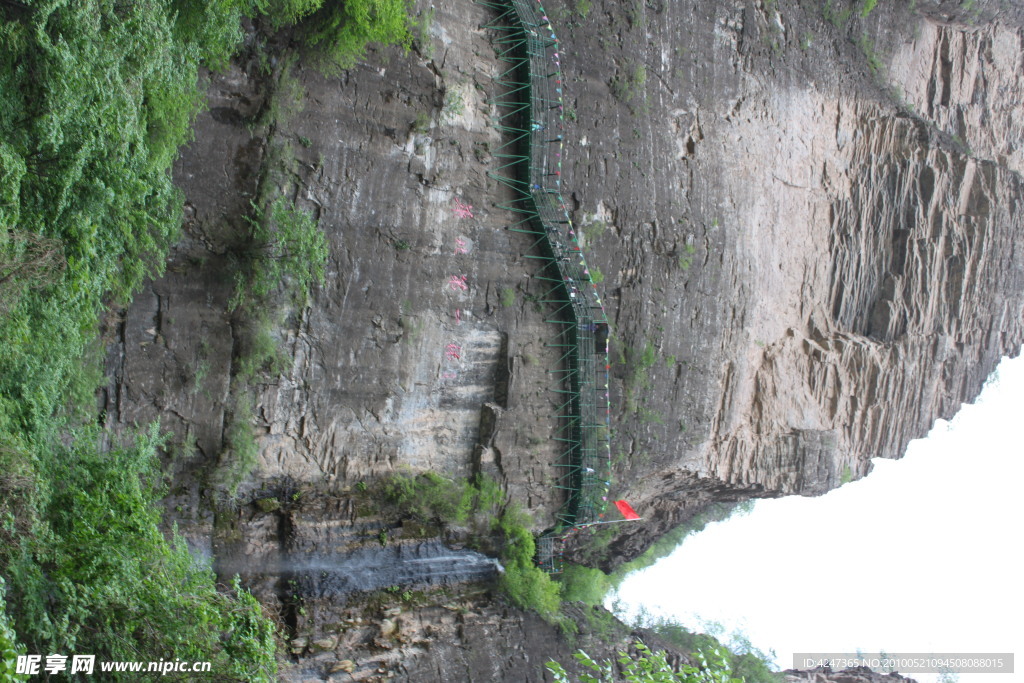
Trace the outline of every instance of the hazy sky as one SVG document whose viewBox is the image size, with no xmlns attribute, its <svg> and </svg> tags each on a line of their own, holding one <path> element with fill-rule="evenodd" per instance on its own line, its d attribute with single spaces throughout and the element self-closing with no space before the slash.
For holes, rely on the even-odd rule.
<svg viewBox="0 0 1024 683">
<path fill-rule="evenodd" d="M 722 623 L 728 631 L 742 631 L 761 650 L 775 649 L 782 669 L 792 666 L 792 652 L 1009 652 L 1024 653 L 1024 592 L 1022 582 L 1021 488 L 1024 474 L 1024 358 L 1005 359 L 975 404 L 965 405 L 951 422 L 938 421 L 927 438 L 911 442 L 906 457 L 898 461 L 876 459 L 873 473 L 819 498 L 790 498 L 758 501 L 750 515 L 719 523 L 690 538 L 668 558 L 624 581 L 619 597 L 632 609 L 641 604 L 654 614 L 671 615 L 691 629 L 704 620 Z M 961 674 L 960 683 L 1000 683 L 1024 679 L 1024 675 Z M 935 680 L 935 675 L 913 674 L 920 681 Z"/>
</svg>

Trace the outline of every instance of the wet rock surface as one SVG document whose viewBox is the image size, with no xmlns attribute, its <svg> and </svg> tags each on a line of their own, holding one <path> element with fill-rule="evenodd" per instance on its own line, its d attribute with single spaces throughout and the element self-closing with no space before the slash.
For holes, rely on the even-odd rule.
<svg viewBox="0 0 1024 683">
<path fill-rule="evenodd" d="M 615 495 L 627 497 L 646 519 L 612 541 L 606 567 L 636 556 L 665 531 L 711 503 L 755 496 L 816 495 L 869 473 L 871 457 L 901 457 L 907 442 L 972 398 L 1003 354 L 1016 354 L 1024 338 L 1024 257 L 1016 245 L 1022 235 L 1022 23 L 1019 10 L 981 1 L 971 16 L 947 3 L 918 2 L 919 12 L 882 2 L 865 21 L 837 26 L 817 2 L 595 2 L 585 18 L 571 2 L 549 2 L 563 45 L 570 122 L 562 184 L 591 261 L 604 274 L 603 297 L 612 318 Z M 175 172 L 187 200 L 185 233 L 163 278 L 148 285 L 113 329 L 106 407 L 109 424 L 126 426 L 159 418 L 180 446 L 173 466 L 176 484 L 168 502 L 195 546 L 222 557 L 254 556 L 279 544 L 279 516 L 263 511 L 218 533 L 207 472 L 224 451 L 239 391 L 254 391 L 259 467 L 241 490 L 250 499 L 263 483 L 287 480 L 307 488 L 342 487 L 405 468 L 460 477 L 482 470 L 494 475 L 546 527 L 562 498 L 554 483 L 556 397 L 549 374 L 560 354 L 544 344 L 551 336 L 527 236 L 504 229 L 518 218 L 500 208 L 503 187 L 485 175 L 501 164 L 489 151 L 500 138 L 488 104 L 498 67 L 481 6 L 439 1 L 430 31 L 432 52 L 374 51 L 367 62 L 332 79 L 298 66 L 302 105 L 271 127 L 248 127 L 267 106 L 267 76 L 245 61 L 211 77 L 210 104 Z M 327 280 L 302 307 L 287 303 L 274 333 L 287 355 L 286 368 L 246 389 L 232 380 L 244 321 L 231 313 L 230 238 L 239 229 L 272 151 L 287 143 L 293 157 L 284 191 L 319 218 L 330 244 Z M 407 680 L 526 680 L 539 675 L 538 640 L 556 638 L 529 616 L 491 604 L 472 619 L 435 605 L 394 621 L 443 622 L 457 640 L 430 638 L 395 659 L 421 662 Z M 321 666 L 315 655 L 317 676 L 350 676 L 346 656 Z M 309 526 L 327 530 L 344 511 L 323 508 Z M 337 636 L 316 630 L 298 651 L 304 661 L 315 640 Z M 448 666 L 493 674 L 464 679 Z"/>
</svg>

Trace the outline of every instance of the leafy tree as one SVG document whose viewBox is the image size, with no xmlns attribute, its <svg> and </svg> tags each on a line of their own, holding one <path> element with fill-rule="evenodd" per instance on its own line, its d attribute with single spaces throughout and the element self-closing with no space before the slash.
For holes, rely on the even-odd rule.
<svg viewBox="0 0 1024 683">
<path fill-rule="evenodd" d="M 261 12 L 269 16 L 273 25 L 278 28 L 295 24 L 320 9 L 324 4 L 324 0 L 257 0 L 257 6 Z"/>
<path fill-rule="evenodd" d="M 630 683 L 743 683 L 742 679 L 732 677 L 729 665 L 723 653 L 717 649 L 707 653 L 701 652 L 694 654 L 698 661 L 698 666 L 685 665 L 676 670 L 667 660 L 666 652 L 653 651 L 641 641 L 637 641 L 634 647 L 636 652 L 632 655 L 620 651 L 618 661 L 622 673 L 617 673 L 615 664 L 609 660 L 597 662 L 582 650 L 573 655 L 577 662 L 588 671 L 581 674 L 576 680 L 580 683 L 616 683 L 621 680 Z M 556 683 L 574 683 L 568 672 L 558 662 L 550 661 L 545 666 L 553 675 Z"/>
<path fill-rule="evenodd" d="M 28 676 L 16 674 L 16 667 L 17 655 L 24 654 L 25 648 L 17 642 L 17 635 L 10 625 L 6 614 L 5 603 L 5 580 L 0 576 L 0 680 L 7 681 L 18 681 L 27 680 Z"/>
<path fill-rule="evenodd" d="M 408 0 L 346 0 L 342 2 L 328 0 L 310 19 L 305 29 L 304 41 L 316 49 L 321 68 L 328 73 L 333 73 L 349 68 L 365 56 L 366 45 L 371 42 L 398 45 L 408 50 L 414 37 L 410 31 L 412 25 Z"/>
<path fill-rule="evenodd" d="M 536 552 L 534 536 L 524 526 L 514 526 L 506 531 L 505 547 L 502 552 L 501 557 L 505 570 L 499 580 L 499 586 L 513 604 L 524 609 L 534 610 L 547 619 L 554 619 L 560 608 L 560 585 L 551 579 L 549 575 L 536 566 L 533 561 Z"/>
<path fill-rule="evenodd" d="M 723 627 L 713 628 L 710 623 L 704 626 L 711 633 L 695 633 L 672 621 L 661 619 L 644 624 L 663 640 L 686 652 L 702 652 L 719 651 L 723 653 L 733 673 L 743 678 L 749 683 L 777 683 L 780 679 L 780 675 L 768 666 L 769 655 L 755 648 L 747 637 L 737 633 L 731 634 L 729 647 L 725 648 L 720 640 Z"/>
<path fill-rule="evenodd" d="M 238 251 L 244 262 L 236 273 L 236 291 L 231 304 L 236 307 L 245 301 L 260 302 L 288 279 L 304 300 L 308 296 L 310 287 L 314 282 L 323 283 L 328 250 L 325 236 L 310 213 L 297 208 L 281 196 L 271 204 L 269 213 L 254 205 L 254 216 L 248 220 L 251 227 L 250 239 Z"/>
<path fill-rule="evenodd" d="M 172 0 L 171 10 L 175 18 L 175 34 L 192 44 L 200 60 L 209 68 L 219 70 L 225 67 L 242 39 L 241 21 L 243 16 L 252 16 L 255 12 L 256 6 L 253 0 L 206 0 L 200 3 L 193 0 Z"/>
<path fill-rule="evenodd" d="M 110 0 L 54 0 L 37 4 L 14 20 L 0 20 L 0 130 L 6 131 L 0 150 L 0 229 L 6 233 L 0 244 L 6 268 L 4 288 L 5 312 L 0 323 L 0 426 L 8 419 L 30 430 L 51 416 L 87 340 L 95 334 L 96 317 L 107 297 L 125 302 L 146 276 L 161 273 L 167 249 L 180 228 L 180 198 L 167 171 L 180 145 L 188 140 L 192 118 L 201 99 L 197 84 L 198 55 L 194 44 L 177 35 L 167 1 L 149 0 L 127 3 Z"/>
<path fill-rule="evenodd" d="M 568 562 L 558 579 L 562 585 L 563 601 L 579 601 L 591 606 L 602 604 L 606 595 L 611 587 L 611 579 L 600 570 Z"/>
<path fill-rule="evenodd" d="M 163 491 L 155 448 L 161 443 L 155 425 L 130 445 L 99 454 L 95 448 L 99 433 L 93 428 L 76 433 L 69 445 L 51 442 L 52 456 L 38 458 L 39 484 L 32 501 L 34 516 L 32 533 L 20 539 L 5 569 L 13 585 L 9 607 L 18 635 L 31 652 L 87 652 L 107 660 L 185 659 L 210 661 L 224 680 L 270 681 L 276 672 L 273 623 L 263 615 L 258 602 L 235 582 L 228 593 L 217 592 L 212 570 L 196 561 L 176 532 L 169 542 L 159 530 L 160 511 L 157 502 Z"/>
</svg>

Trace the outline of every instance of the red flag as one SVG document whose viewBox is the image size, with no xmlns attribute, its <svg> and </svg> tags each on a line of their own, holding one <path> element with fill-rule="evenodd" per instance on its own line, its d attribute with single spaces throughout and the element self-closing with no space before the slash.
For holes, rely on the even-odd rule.
<svg viewBox="0 0 1024 683">
<path fill-rule="evenodd" d="M 641 518 L 632 507 L 624 500 L 619 500 L 614 502 L 614 504 L 626 520 L 636 520 Z"/>
</svg>

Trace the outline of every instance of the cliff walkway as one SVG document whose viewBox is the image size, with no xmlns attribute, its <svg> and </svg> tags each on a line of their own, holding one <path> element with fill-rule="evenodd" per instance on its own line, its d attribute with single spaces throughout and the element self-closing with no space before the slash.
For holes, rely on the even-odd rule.
<svg viewBox="0 0 1024 683">
<path fill-rule="evenodd" d="M 532 247 L 537 253 L 526 256 L 542 261 L 541 272 L 535 276 L 547 286 L 542 301 L 554 309 L 548 321 L 558 328 L 549 345 L 561 351 L 559 370 L 550 371 L 559 381 L 554 391 L 560 398 L 557 433 L 552 437 L 562 445 L 555 486 L 566 491 L 566 500 L 557 515 L 555 526 L 538 539 L 537 564 L 549 572 L 560 572 L 562 544 L 568 533 L 599 521 L 604 516 L 610 479 L 610 411 L 608 382 L 609 324 L 604 308 L 560 192 L 565 119 L 562 95 L 564 80 L 560 65 L 559 41 L 539 0 L 479 0 L 481 4 L 496 10 L 498 17 L 486 27 L 498 30 L 497 50 L 507 69 L 496 78 L 502 92 L 493 102 L 500 111 L 499 126 L 507 139 L 493 154 L 503 164 L 489 174 L 512 190 L 512 200 L 500 206 L 518 214 L 522 218 L 509 229 L 536 237 Z"/>
</svg>

